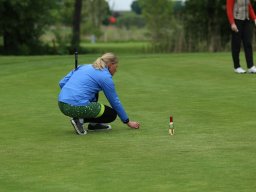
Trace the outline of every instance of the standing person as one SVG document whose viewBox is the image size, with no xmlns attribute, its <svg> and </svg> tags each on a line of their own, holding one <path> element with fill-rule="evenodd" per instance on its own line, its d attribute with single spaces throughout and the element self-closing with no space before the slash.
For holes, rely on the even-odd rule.
<svg viewBox="0 0 256 192">
<path fill-rule="evenodd" d="M 88 132 L 83 127 L 83 123 L 88 123 L 88 130 L 92 131 L 99 130 L 107 130 L 111 129 L 111 126 L 106 124 L 114 121 L 118 115 L 121 120 L 131 128 L 137 129 L 141 126 L 138 122 L 130 121 L 120 101 L 116 92 L 114 83 L 111 77 L 116 73 L 118 65 L 118 58 L 112 53 L 106 53 L 100 57 L 92 64 L 78 66 L 78 68 L 68 73 L 59 83 L 61 90 L 58 99 L 59 108 L 63 114 L 72 118 L 71 122 L 77 134 L 84 135 Z M 103 91 L 107 99 L 112 107 L 111 107 L 98 103 L 98 95 L 99 91 Z"/>
<path fill-rule="evenodd" d="M 248 70 L 247 72 L 249 73 L 256 73 L 256 68 L 253 63 L 253 59 L 252 38 L 252 27 L 250 19 L 256 24 L 256 17 L 252 6 L 250 2 L 250 0 L 226 0 L 226 10 L 229 22 L 231 26 L 232 34 L 231 44 L 232 54 L 234 69 L 235 72 L 240 74 L 246 72 L 241 66 L 240 65 L 239 55 L 242 41 L 243 45 Z"/>
</svg>

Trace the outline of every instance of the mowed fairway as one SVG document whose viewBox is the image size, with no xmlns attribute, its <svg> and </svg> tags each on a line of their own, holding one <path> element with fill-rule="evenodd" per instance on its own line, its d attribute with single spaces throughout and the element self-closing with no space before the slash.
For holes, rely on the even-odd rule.
<svg viewBox="0 0 256 192">
<path fill-rule="evenodd" d="M 144 55 L 140 54 L 132 55 L 124 54 L 119 56 L 120 62 L 117 74 L 113 77 L 121 100 L 131 120 L 138 120 L 141 124 L 141 130 L 131 130 L 118 119 L 112 124 L 113 130 L 109 132 L 90 133 L 84 137 L 75 135 L 68 118 L 60 113 L 57 104 L 57 96 L 59 91 L 58 82 L 73 66 L 74 61 L 73 56 L 4 57 L 0 57 L 0 101 L 1 105 L 0 122 L 0 191 L 7 192 L 127 192 L 136 191 L 140 192 L 255 192 L 256 186 L 256 75 L 244 74 L 239 76 L 233 72 L 230 53 L 197 53 L 193 54 L 162 54 Z M 79 55 L 79 63 L 91 63 L 100 55 Z M 174 117 L 176 135 L 168 136 L 168 124 L 170 114 Z M 242 66 L 245 67 L 244 56 L 241 55 Z M 99 101 L 107 103 L 102 94 Z"/>
</svg>

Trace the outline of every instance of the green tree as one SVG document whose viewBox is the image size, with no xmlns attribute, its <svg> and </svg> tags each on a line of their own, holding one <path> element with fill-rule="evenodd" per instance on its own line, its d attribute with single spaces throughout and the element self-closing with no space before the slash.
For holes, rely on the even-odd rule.
<svg viewBox="0 0 256 192">
<path fill-rule="evenodd" d="M 229 25 L 227 19 L 225 8 L 225 1 L 221 0 L 203 0 L 201 1 L 186 1 L 184 15 L 183 14 L 184 27 L 186 35 L 187 46 L 189 51 L 200 51 L 204 50 L 213 51 L 220 51 L 224 49 L 229 40 L 230 33 L 229 32 Z"/>
<path fill-rule="evenodd" d="M 143 17 L 142 16 L 142 15 L 135 14 L 134 12 L 129 12 L 131 13 L 127 13 L 122 15 L 118 18 L 116 26 L 121 28 L 124 27 L 127 29 L 129 29 L 133 27 L 140 28 L 144 28 L 145 26 L 145 21 Z"/>
<path fill-rule="evenodd" d="M 108 19 L 111 14 L 107 1 L 103 0 L 86 0 L 83 7 L 83 24 L 84 22 L 83 34 L 91 35 L 90 34 L 97 36 L 95 37 L 100 37 L 102 34 L 101 30 L 101 26 L 103 23 L 103 21 Z"/>
<path fill-rule="evenodd" d="M 132 11 L 139 15 L 143 12 L 142 11 L 141 6 L 140 6 L 138 1 L 136 0 L 137 1 L 133 1 L 131 5 L 131 7 Z"/>
<path fill-rule="evenodd" d="M 46 26 L 52 22 L 52 14 L 51 10 L 57 6 L 56 1 L 50 0 L 42 0 L 38 1 L 32 0 L 0 0 L 0 33 L 3 37 L 3 45 L 4 53 L 11 54 L 31 54 L 35 53 L 39 50 L 42 43 L 40 41 L 40 37 L 43 33 Z"/>
<path fill-rule="evenodd" d="M 63 25 L 68 26 L 72 26 L 73 19 L 74 13 L 74 0 L 60 0 L 61 7 L 60 8 L 58 11 L 58 22 Z"/>
<path fill-rule="evenodd" d="M 173 49 L 173 43 L 172 43 L 174 35 L 174 31 L 173 28 L 174 24 L 172 14 L 173 9 L 172 6 L 172 1 L 166 0 L 139 0 L 139 4 L 141 5 L 142 9 L 142 13 L 145 18 L 150 37 L 152 41 L 152 45 L 155 51 L 165 52 L 170 51 Z"/>
<path fill-rule="evenodd" d="M 74 4 L 73 25 L 71 46 L 72 50 L 75 48 L 80 46 L 81 33 L 82 34 L 92 34 L 98 37 L 101 35 L 101 28 L 100 28 L 104 19 L 106 15 L 110 13 L 109 9 L 108 4 L 105 0 L 74 0 Z"/>
</svg>

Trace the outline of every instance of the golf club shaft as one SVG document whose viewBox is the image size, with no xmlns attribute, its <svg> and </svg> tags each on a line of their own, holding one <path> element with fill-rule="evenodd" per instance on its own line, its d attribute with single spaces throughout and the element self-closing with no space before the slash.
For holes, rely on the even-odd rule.
<svg viewBox="0 0 256 192">
<path fill-rule="evenodd" d="M 75 54 L 74 52 L 75 56 L 75 71 L 77 69 L 78 61 L 78 52 L 76 48 L 75 49 Z"/>
</svg>

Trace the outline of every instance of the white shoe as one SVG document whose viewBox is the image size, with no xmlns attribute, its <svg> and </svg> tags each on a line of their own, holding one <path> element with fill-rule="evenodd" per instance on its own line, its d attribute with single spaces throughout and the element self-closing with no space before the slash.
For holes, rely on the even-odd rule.
<svg viewBox="0 0 256 192">
<path fill-rule="evenodd" d="M 246 73 L 246 71 L 240 67 L 239 67 L 235 69 L 234 68 L 235 73 L 241 74 Z M 256 69 L 255 67 L 255 71 L 256 73 Z"/>
<path fill-rule="evenodd" d="M 249 70 L 248 68 L 248 73 L 256 73 L 256 67 L 255 66 L 251 67 Z"/>
</svg>

